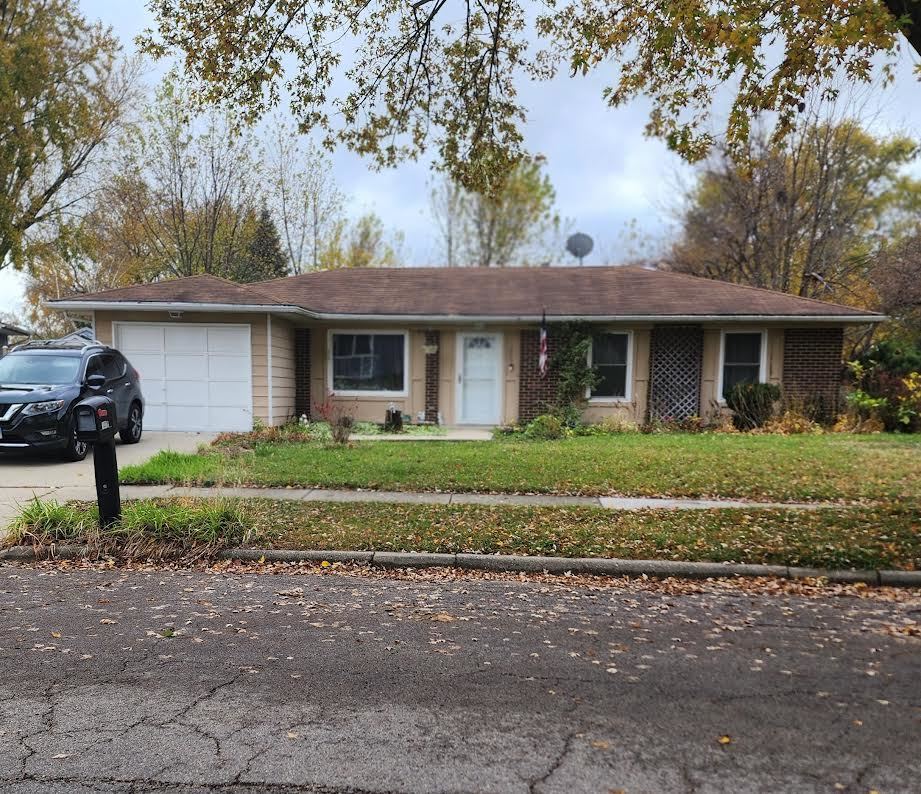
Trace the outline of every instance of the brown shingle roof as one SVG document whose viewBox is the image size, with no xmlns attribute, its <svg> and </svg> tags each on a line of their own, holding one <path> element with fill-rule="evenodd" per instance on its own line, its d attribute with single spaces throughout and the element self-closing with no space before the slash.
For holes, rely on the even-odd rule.
<svg viewBox="0 0 921 794">
<path fill-rule="evenodd" d="M 204 274 L 151 283 L 134 285 L 94 293 L 74 295 L 64 300 L 93 303 L 98 302 L 133 302 L 226 304 L 237 305 L 277 305 L 277 301 L 248 285 L 244 285 L 211 275 Z"/>
<path fill-rule="evenodd" d="M 238 285 L 209 275 L 136 286 L 73 298 L 84 302 L 159 302 L 297 306 L 320 315 L 452 317 L 535 317 L 546 311 L 547 317 L 636 317 L 759 316 L 860 318 L 876 316 L 858 309 L 766 290 L 669 272 L 630 267 L 556 267 L 548 268 L 450 268 L 350 269 L 315 272 L 249 285 Z"/>
</svg>

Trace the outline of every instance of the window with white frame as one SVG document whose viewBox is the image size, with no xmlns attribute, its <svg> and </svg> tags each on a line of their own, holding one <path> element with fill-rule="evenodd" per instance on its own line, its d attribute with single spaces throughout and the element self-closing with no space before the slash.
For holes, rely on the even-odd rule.
<svg viewBox="0 0 921 794">
<path fill-rule="evenodd" d="M 629 395 L 630 363 L 630 334 L 626 332 L 609 332 L 595 335 L 590 349 L 589 362 L 598 375 L 598 381 L 588 396 L 592 399 L 601 400 L 627 399 Z"/>
<path fill-rule="evenodd" d="M 406 388 L 406 335 L 401 333 L 356 332 L 336 332 L 331 334 L 331 378 L 332 390 L 337 393 L 360 392 L 403 393 Z"/>
<path fill-rule="evenodd" d="M 763 377 L 762 371 L 764 336 L 763 332 L 725 332 L 723 336 L 722 389 L 721 395 L 724 400 L 733 387 L 740 383 L 759 383 Z"/>
</svg>

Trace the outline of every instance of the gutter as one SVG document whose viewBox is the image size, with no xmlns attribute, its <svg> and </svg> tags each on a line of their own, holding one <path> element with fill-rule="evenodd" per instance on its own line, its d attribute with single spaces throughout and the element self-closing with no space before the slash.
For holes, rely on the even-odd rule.
<svg viewBox="0 0 921 794">
<path fill-rule="evenodd" d="M 140 302 L 116 301 L 100 302 L 63 300 L 46 302 L 48 309 L 91 312 L 102 310 L 127 311 L 176 311 L 224 313 L 260 313 L 289 314 L 314 320 L 327 321 L 463 324 L 468 323 L 541 323 L 542 314 L 522 315 L 362 314 L 319 312 L 292 305 L 189 303 L 175 302 Z M 788 315 L 760 314 L 658 315 L 647 314 L 643 315 L 547 315 L 546 320 L 553 322 L 670 322 L 675 323 L 724 322 L 870 324 L 880 323 L 889 319 L 887 315 L 877 314 L 851 315 Z"/>
</svg>

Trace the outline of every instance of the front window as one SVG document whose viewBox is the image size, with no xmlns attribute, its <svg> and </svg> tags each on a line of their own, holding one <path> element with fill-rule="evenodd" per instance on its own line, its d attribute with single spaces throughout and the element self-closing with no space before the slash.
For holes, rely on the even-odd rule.
<svg viewBox="0 0 921 794">
<path fill-rule="evenodd" d="M 629 376 L 628 368 L 629 356 L 629 333 L 606 333 L 595 336 L 592 341 L 590 362 L 599 377 L 589 396 L 593 399 L 624 399 L 628 396 Z"/>
<path fill-rule="evenodd" d="M 332 338 L 332 388 L 334 392 L 384 392 L 401 393 L 405 391 L 405 335 L 401 333 L 333 333 Z"/>
<path fill-rule="evenodd" d="M 724 400 L 734 386 L 740 383 L 758 383 L 761 379 L 761 369 L 763 336 L 760 332 L 724 333 L 724 348 L 722 382 L 722 396 Z"/>
<path fill-rule="evenodd" d="M 63 385 L 75 382 L 82 358 L 78 356 L 69 356 L 14 353 L 0 359 L 0 384 L 9 385 Z"/>
</svg>

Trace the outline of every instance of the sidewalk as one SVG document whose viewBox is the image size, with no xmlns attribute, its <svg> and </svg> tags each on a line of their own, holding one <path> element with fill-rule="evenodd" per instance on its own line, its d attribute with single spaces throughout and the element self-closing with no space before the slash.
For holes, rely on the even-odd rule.
<svg viewBox="0 0 921 794">
<path fill-rule="evenodd" d="M 328 489 L 261 488 L 249 487 L 189 487 L 165 485 L 140 486 L 121 485 L 122 500 L 168 497 L 227 498 L 256 498 L 295 501 L 374 502 L 444 505 L 452 504 L 542 506 L 578 506 L 617 510 L 672 509 L 687 510 L 729 508 L 766 509 L 816 509 L 840 506 L 828 503 L 789 503 L 702 499 L 637 497 L 592 497 L 526 494 L 494 494 Z M 21 504 L 37 496 L 62 502 L 73 500 L 90 501 L 96 498 L 94 486 L 66 485 L 31 489 L 19 488 L 8 489 L 0 487 L 0 524 L 6 524 L 15 514 L 14 502 Z"/>
</svg>

